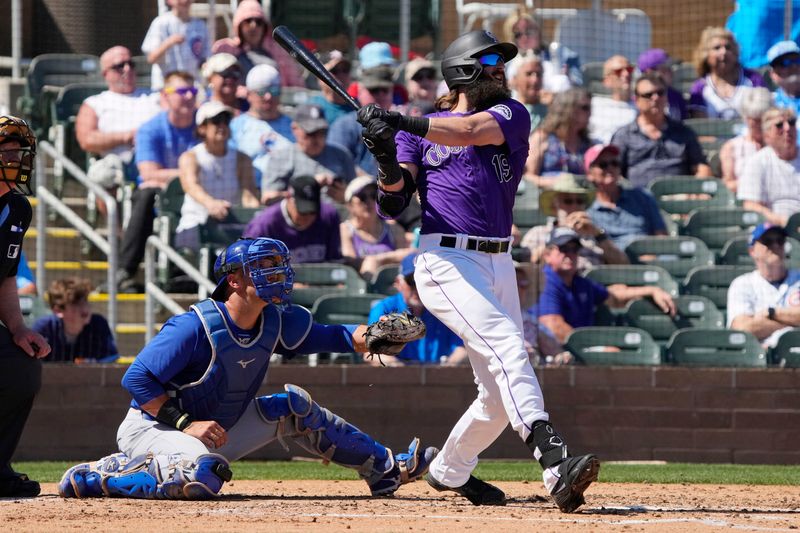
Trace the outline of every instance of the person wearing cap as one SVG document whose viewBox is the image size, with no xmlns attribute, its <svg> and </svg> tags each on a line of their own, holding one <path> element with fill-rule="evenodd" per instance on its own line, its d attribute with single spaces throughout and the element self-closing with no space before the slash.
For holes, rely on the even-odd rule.
<svg viewBox="0 0 800 533">
<path fill-rule="evenodd" d="M 770 47 L 767 53 L 767 58 L 770 68 L 769 75 L 776 87 L 773 94 L 775 105 L 793 109 L 797 115 L 800 110 L 800 46 L 794 41 L 781 41 Z"/>
<path fill-rule="evenodd" d="M 352 111 L 352 108 L 348 102 L 325 83 L 319 83 L 319 88 L 322 94 L 315 95 L 310 98 L 309 103 L 318 106 L 322 109 L 324 116 L 330 125 L 340 117 Z M 349 87 L 352 82 L 352 62 L 347 58 L 338 50 L 331 50 L 325 58 L 324 66 L 343 87 Z"/>
<path fill-rule="evenodd" d="M 573 329 L 593 325 L 595 313 L 599 305 L 604 303 L 610 307 L 621 307 L 631 300 L 638 298 L 652 298 L 653 302 L 666 314 L 675 315 L 675 304 L 671 296 L 661 288 L 654 286 L 640 286 L 636 287 L 619 284 L 614 284 L 606 287 L 582 276 L 578 273 L 578 263 L 577 259 L 581 246 L 580 236 L 570 228 L 557 227 L 553 230 L 547 244 L 544 269 L 545 285 L 538 304 L 539 322 L 544 333 L 554 338 L 562 346 Z"/>
<path fill-rule="evenodd" d="M 108 89 L 99 94 L 86 98 L 79 108 L 75 121 L 75 135 L 81 149 L 100 157 L 89 165 L 87 173 L 91 179 L 102 186 L 111 189 L 125 181 L 135 181 L 138 174 L 134 160 L 134 141 L 137 129 L 161 111 L 158 93 L 136 87 L 136 69 L 129 50 L 123 46 L 113 46 L 100 55 L 100 68 Z M 98 205 L 103 212 L 105 206 L 99 201 Z"/>
<path fill-rule="evenodd" d="M 334 205 L 321 201 L 321 185 L 312 175 L 298 175 L 289 180 L 288 195 L 260 212 L 252 219 L 243 232 L 244 237 L 253 238 L 267 236 L 281 240 L 291 247 L 293 260 L 298 263 L 341 262 L 340 218 Z"/>
<path fill-rule="evenodd" d="M 248 111 L 233 118 L 230 125 L 231 134 L 230 147 L 246 154 L 252 161 L 254 182 L 259 188 L 263 177 L 268 167 L 272 152 L 278 148 L 290 148 L 295 141 L 291 128 L 291 119 L 279 111 L 281 85 L 279 72 L 270 65 L 263 64 L 253 67 L 247 75 L 246 82 Z"/>
<path fill-rule="evenodd" d="M 772 106 L 772 95 L 768 89 L 764 87 L 748 88 L 740 102 L 739 112 L 744 121 L 745 129 L 735 137 L 726 141 L 722 146 L 719 153 L 721 167 L 722 179 L 727 188 L 736 195 L 739 181 L 744 174 L 746 163 L 761 149 L 765 146 L 763 131 L 761 125 L 762 116 Z"/>
<path fill-rule="evenodd" d="M 596 196 L 587 210 L 587 214 L 596 226 L 600 228 L 618 250 L 623 250 L 632 241 L 638 238 L 649 236 L 660 236 L 668 234 L 664 220 L 654 197 L 645 190 L 623 182 L 620 158 L 621 151 L 618 146 L 597 144 L 588 150 L 585 157 L 586 175 L 590 184 L 594 186 Z"/>
<path fill-rule="evenodd" d="M 467 354 L 461 339 L 426 309 L 419 296 L 414 279 L 414 271 L 417 251 L 406 252 L 401 261 L 394 284 L 397 293 L 375 303 L 370 312 L 368 322 L 372 323 L 383 315 L 394 312 L 408 312 L 420 318 L 426 325 L 426 335 L 421 339 L 408 343 L 396 357 L 382 355 L 381 359 L 386 366 L 398 366 L 416 364 L 430 364 L 452 366 L 458 366 L 467 362 Z M 375 365 L 381 364 L 376 357 L 364 361 Z"/>
<path fill-rule="evenodd" d="M 729 287 L 727 295 L 727 327 L 752 333 L 760 340 L 765 347 L 774 347 L 781 335 L 790 329 L 800 327 L 800 270 L 788 268 L 786 264 L 786 249 L 787 233 L 783 227 L 766 222 L 758 225 L 753 229 L 749 241 L 749 253 L 755 264 L 755 269 L 734 279 Z"/>
<path fill-rule="evenodd" d="M 243 75 L 247 75 L 254 66 L 264 64 L 272 66 L 280 71 L 282 87 L 304 87 L 303 77 L 298 64 L 272 37 L 272 29 L 269 19 L 262 6 L 257 0 L 242 0 L 238 5 L 233 17 L 232 26 L 233 36 L 221 39 L 213 43 L 212 50 L 214 54 L 224 52 L 234 55 L 237 59 L 242 69 Z"/>
<path fill-rule="evenodd" d="M 181 71 L 189 73 L 195 80 L 200 79 L 200 66 L 210 55 L 209 33 L 204 19 L 189 16 L 192 0 L 166 0 L 171 10 L 156 17 L 152 22 L 142 43 L 141 48 L 152 68 L 151 73 L 151 85 L 153 90 L 160 90 L 165 84 L 165 75 L 170 72 Z"/>
<path fill-rule="evenodd" d="M 246 155 L 228 147 L 230 135 L 230 122 L 235 111 L 218 101 L 208 101 L 200 106 L 196 114 L 197 135 L 201 142 L 182 154 L 179 160 L 179 179 L 185 195 L 181 208 L 181 216 L 176 229 L 174 244 L 176 248 L 199 249 L 201 245 L 199 227 L 211 220 L 224 221 L 231 207 L 237 205 L 253 209 L 260 205 L 253 177 L 251 160 Z"/>
<path fill-rule="evenodd" d="M 368 176 L 360 176 L 349 183 L 345 191 L 344 198 L 349 217 L 340 224 L 342 253 L 345 258 L 350 260 L 353 264 L 366 279 L 372 279 L 378 268 L 386 264 L 397 263 L 410 252 L 404 228 L 393 221 L 386 221 L 378 216 L 377 207 L 377 184 L 375 178 Z"/>
<path fill-rule="evenodd" d="M 408 93 L 408 102 L 405 106 L 405 113 L 415 116 L 421 116 L 429 113 L 434 110 L 434 104 L 436 97 L 436 88 L 438 83 L 435 66 L 431 61 L 422 57 L 417 57 L 408 62 L 404 69 L 404 73 L 405 87 Z"/>
<path fill-rule="evenodd" d="M 653 48 L 645 51 L 640 54 L 637 61 L 637 66 L 641 74 L 657 73 L 664 81 L 667 92 L 667 112 L 670 117 L 675 120 L 681 121 L 689 117 L 688 108 L 681 92 L 672 86 L 673 80 L 673 73 L 672 66 L 674 62 L 666 52 L 666 51 L 660 48 Z"/>
<path fill-rule="evenodd" d="M 621 173 L 636 187 L 645 187 L 657 177 L 668 175 L 693 175 L 699 177 L 711 177 L 713 173 L 707 162 L 696 133 L 689 127 L 667 115 L 666 84 L 658 74 L 650 73 L 639 77 L 635 84 L 635 99 L 638 116 L 629 124 L 620 128 L 612 137 L 611 143 L 620 148 Z"/>
<path fill-rule="evenodd" d="M 707 27 L 702 32 L 697 46 L 693 54 L 693 62 L 699 78 L 691 86 L 688 106 L 691 117 L 701 117 L 728 119 L 738 118 L 738 109 L 743 93 L 742 89 L 749 87 L 765 87 L 763 77 L 757 72 L 742 67 L 739 60 L 739 46 L 732 32 L 722 27 Z"/>
<path fill-rule="evenodd" d="M 531 118 L 531 133 L 538 128 L 548 111 L 548 106 L 542 101 L 543 95 L 542 91 L 544 71 L 542 57 L 530 52 L 515 58 L 506 70 L 509 80 L 509 86 L 512 90 L 512 97 L 521 102 L 527 108 Z M 548 95 L 548 102 L 552 101 L 552 95 Z"/>
<path fill-rule="evenodd" d="M 234 110 L 237 116 L 241 111 L 243 102 L 239 101 L 238 96 L 242 78 L 242 70 L 235 56 L 227 53 L 219 53 L 212 56 L 202 65 L 202 72 L 203 78 L 208 85 L 209 91 L 208 99 L 212 101 L 218 101 Z"/>
<path fill-rule="evenodd" d="M 742 200 L 744 208 L 761 213 L 769 223 L 784 226 L 793 213 L 800 211 L 800 154 L 797 144 L 797 116 L 792 108 L 771 108 L 762 115 L 761 126 L 766 146 L 757 152 L 747 163 L 738 184 L 737 199 Z"/>
<path fill-rule="evenodd" d="M 132 197 L 131 215 L 121 241 L 117 277 L 118 288 L 122 292 L 141 292 L 143 288 L 133 280 L 144 255 L 146 241 L 153 231 L 155 199 L 179 173 L 178 160 L 183 153 L 199 142 L 195 129 L 195 116 L 197 89 L 192 76 L 184 71 L 166 74 L 161 95 L 162 107 L 167 109 L 141 126 L 136 133 L 136 162 L 140 178 Z"/>
<path fill-rule="evenodd" d="M 597 94 L 592 96 L 591 107 L 591 115 L 589 127 L 592 138 L 607 144 L 615 132 L 620 128 L 631 123 L 635 120 L 637 111 L 631 100 L 633 67 L 625 56 L 615 55 L 605 61 L 603 68 L 603 85 L 609 92 L 609 96 Z"/>
<path fill-rule="evenodd" d="M 582 244 L 579 260 L 579 271 L 584 272 L 593 265 L 602 264 L 625 264 L 629 262 L 627 256 L 616 246 L 603 229 L 594 223 L 587 212 L 595 197 L 595 192 L 583 186 L 573 174 L 563 173 L 556 180 L 552 188 L 541 193 L 539 197 L 539 210 L 548 216 L 548 223 L 531 228 L 523 237 L 520 245 L 531 250 L 531 262 L 540 263 L 549 237 L 555 227 L 565 227 L 574 229 L 580 236 Z"/>
<path fill-rule="evenodd" d="M 328 134 L 328 142 L 335 143 L 348 151 L 361 173 L 373 176 L 377 174 L 377 165 L 373 156 L 367 149 L 361 138 L 362 127 L 357 121 L 356 111 L 352 111 L 337 119 L 330 127 Z M 357 84 L 357 99 L 361 105 L 375 104 L 384 109 L 395 109 L 392 97 L 392 92 L 394 85 L 392 68 L 385 65 L 362 71 L 362 75 Z"/>
<path fill-rule="evenodd" d="M 327 195 L 335 202 L 342 203 L 346 185 L 356 176 L 355 166 L 351 156 L 344 148 L 327 140 L 328 125 L 320 108 L 314 105 L 304 104 L 296 107 L 291 127 L 297 142 L 293 145 L 276 148 L 272 153 L 269 165 L 262 175 L 261 186 L 262 202 L 268 204 L 286 196 L 287 186 L 291 178 L 303 175 L 315 176 L 320 185 L 327 188 Z"/>
</svg>

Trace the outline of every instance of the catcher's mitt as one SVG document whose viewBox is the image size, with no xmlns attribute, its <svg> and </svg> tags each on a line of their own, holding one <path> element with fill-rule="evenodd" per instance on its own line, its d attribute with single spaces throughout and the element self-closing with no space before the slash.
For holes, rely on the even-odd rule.
<svg viewBox="0 0 800 533">
<path fill-rule="evenodd" d="M 418 318 L 410 313 L 391 313 L 382 317 L 376 322 L 368 326 L 364 336 L 367 349 L 369 355 L 397 355 L 407 343 L 424 337 L 426 333 L 425 324 Z"/>
</svg>

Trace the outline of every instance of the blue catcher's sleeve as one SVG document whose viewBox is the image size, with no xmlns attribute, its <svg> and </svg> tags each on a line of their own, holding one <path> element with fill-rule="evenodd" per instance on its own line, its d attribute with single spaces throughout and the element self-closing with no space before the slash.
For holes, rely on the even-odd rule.
<svg viewBox="0 0 800 533">
<path fill-rule="evenodd" d="M 358 325 L 325 325 L 312 322 L 310 330 L 303 340 L 297 345 L 291 349 L 280 343 L 276 348 L 276 352 L 289 357 L 292 357 L 299 354 L 307 354 L 323 352 L 345 353 L 354 351 L 353 341 L 352 337 Z"/>
</svg>

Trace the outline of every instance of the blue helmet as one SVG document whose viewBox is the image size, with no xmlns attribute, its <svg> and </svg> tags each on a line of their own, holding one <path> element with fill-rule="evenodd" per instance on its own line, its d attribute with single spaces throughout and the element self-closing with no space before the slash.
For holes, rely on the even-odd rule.
<svg viewBox="0 0 800 533">
<path fill-rule="evenodd" d="M 293 284 L 294 272 L 290 265 L 290 253 L 283 241 L 267 238 L 257 238 L 255 239 L 241 239 L 230 245 L 217 257 L 214 267 L 214 277 L 217 282 L 217 287 L 212 294 L 212 298 L 216 300 L 224 300 L 227 283 L 227 274 L 243 268 L 253 283 L 258 296 L 266 302 L 282 306 L 289 305 Z M 264 264 L 263 259 L 272 259 L 268 264 Z"/>
</svg>

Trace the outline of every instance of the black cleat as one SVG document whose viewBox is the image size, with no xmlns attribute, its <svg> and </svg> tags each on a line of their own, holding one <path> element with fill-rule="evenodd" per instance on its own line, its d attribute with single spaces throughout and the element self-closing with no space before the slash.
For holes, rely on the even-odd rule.
<svg viewBox="0 0 800 533">
<path fill-rule="evenodd" d="M 437 481 L 428 473 L 425 478 L 429 485 L 437 491 L 452 491 L 466 498 L 473 504 L 477 506 L 482 505 L 489 505 L 502 506 L 506 504 L 505 495 L 500 489 L 473 476 L 470 476 L 467 482 L 462 486 L 455 488 L 449 487 L 442 484 Z"/>
<path fill-rule="evenodd" d="M 11 497 L 35 497 L 39 495 L 41 490 L 40 485 L 37 481 L 30 480 L 26 474 L 14 473 L 14 475 L 9 477 L 0 478 L 0 498 Z"/>
<path fill-rule="evenodd" d="M 565 513 L 572 513 L 585 502 L 583 494 L 592 482 L 597 481 L 600 468 L 600 463 L 595 455 L 585 455 L 577 457 L 569 457 L 557 466 L 560 478 L 552 495 L 560 510 Z"/>
</svg>

